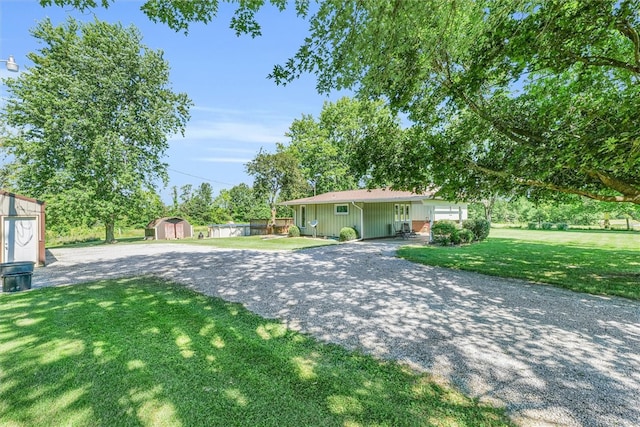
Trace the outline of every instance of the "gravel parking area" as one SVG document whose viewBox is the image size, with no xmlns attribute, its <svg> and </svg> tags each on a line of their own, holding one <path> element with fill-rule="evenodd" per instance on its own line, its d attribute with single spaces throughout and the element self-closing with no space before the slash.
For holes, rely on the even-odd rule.
<svg viewBox="0 0 640 427">
<path fill-rule="evenodd" d="M 33 287 L 62 285 L 97 279 L 146 274 L 152 274 L 178 281 L 205 294 L 244 304 L 248 309 L 265 317 L 280 319 L 291 328 L 312 334 L 320 339 L 367 352 L 382 358 L 399 360 L 453 384 L 469 395 L 505 407 L 515 422 L 522 426 L 640 426 L 640 303 L 622 299 L 590 296 L 545 286 L 414 264 L 394 256 L 397 240 L 338 245 L 293 252 L 268 252 L 216 249 L 208 247 L 175 244 L 121 245 L 51 250 L 49 265 L 34 272 Z"/>
</svg>

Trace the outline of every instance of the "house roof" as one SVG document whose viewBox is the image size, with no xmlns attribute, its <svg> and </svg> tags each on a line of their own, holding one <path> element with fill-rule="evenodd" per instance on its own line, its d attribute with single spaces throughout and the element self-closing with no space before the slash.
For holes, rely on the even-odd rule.
<svg viewBox="0 0 640 427">
<path fill-rule="evenodd" d="M 423 194 L 418 194 L 407 191 L 397 191 L 383 188 L 381 189 L 368 189 L 352 190 L 326 193 L 311 197 L 304 198 L 281 202 L 278 204 L 289 206 L 293 205 L 316 204 L 348 203 L 353 202 L 365 202 L 369 203 L 380 202 L 391 202 L 396 201 L 400 202 L 409 201 L 417 201 L 434 198 L 435 191 L 431 191 Z"/>
</svg>

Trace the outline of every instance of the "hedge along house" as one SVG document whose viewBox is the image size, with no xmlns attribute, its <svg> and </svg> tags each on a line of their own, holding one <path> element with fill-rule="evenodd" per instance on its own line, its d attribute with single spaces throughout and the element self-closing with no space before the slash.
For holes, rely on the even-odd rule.
<svg viewBox="0 0 640 427">
<path fill-rule="evenodd" d="M 286 201 L 279 204 L 294 208 L 294 222 L 300 229 L 302 235 L 314 235 L 312 224 L 316 225 L 315 234 L 319 236 L 337 237 L 343 227 L 354 227 L 362 240 L 395 236 L 405 223 L 416 232 L 429 233 L 432 222 L 445 219 L 457 221 L 467 220 L 467 204 L 447 201 L 434 197 L 434 193 L 418 194 L 406 191 L 395 191 L 387 189 L 365 189 L 325 193 L 312 197 Z"/>
<path fill-rule="evenodd" d="M 154 220 L 149 223 L 145 229 L 145 239 L 163 240 L 189 238 L 193 236 L 193 228 L 186 220 L 178 217 L 167 217 Z"/>
<path fill-rule="evenodd" d="M 45 265 L 46 258 L 45 245 L 45 202 L 8 192 L 0 190 L 0 220 L 2 245 L 3 249 L 0 253 L 0 259 L 1 263 L 18 262 L 33 262 L 37 265 Z"/>
</svg>

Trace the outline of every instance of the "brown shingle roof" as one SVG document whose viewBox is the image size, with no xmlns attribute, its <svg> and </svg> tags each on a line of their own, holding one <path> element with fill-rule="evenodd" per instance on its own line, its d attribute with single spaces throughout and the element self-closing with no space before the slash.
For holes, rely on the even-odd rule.
<svg viewBox="0 0 640 427">
<path fill-rule="evenodd" d="M 326 193 L 315 196 L 287 201 L 279 203 L 283 205 L 322 204 L 360 202 L 366 202 L 370 203 L 377 202 L 408 201 L 429 199 L 434 197 L 433 191 L 422 194 L 418 194 L 407 191 L 396 191 L 388 189 L 362 189 L 360 190 L 352 190 Z"/>
</svg>

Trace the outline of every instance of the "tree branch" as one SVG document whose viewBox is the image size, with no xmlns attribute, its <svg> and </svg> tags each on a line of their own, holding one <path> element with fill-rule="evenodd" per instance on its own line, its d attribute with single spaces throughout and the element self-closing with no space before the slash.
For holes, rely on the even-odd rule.
<svg viewBox="0 0 640 427">
<path fill-rule="evenodd" d="M 640 74 L 640 61 L 639 65 L 635 65 L 622 61 L 617 60 L 613 58 L 598 56 L 588 57 L 576 55 L 571 55 L 575 60 L 583 63 L 590 66 L 609 66 L 617 68 L 625 69 L 632 72 L 636 74 Z"/>
<path fill-rule="evenodd" d="M 628 21 L 624 20 L 616 23 L 616 28 L 625 36 L 630 39 L 634 46 L 634 53 L 635 63 L 640 66 L 640 37 L 638 33 Z"/>
<path fill-rule="evenodd" d="M 588 175 L 599 180 L 609 187 L 621 192 L 622 195 L 618 196 L 605 195 L 573 188 L 563 187 L 543 181 L 514 177 L 503 171 L 498 171 L 483 167 L 474 162 L 470 162 L 471 167 L 486 174 L 516 181 L 519 184 L 556 191 L 561 193 L 578 195 L 599 201 L 612 202 L 628 202 L 640 205 L 640 190 L 625 184 L 600 172 L 594 171 L 589 171 Z M 602 179 L 606 179 L 616 182 L 620 188 L 624 185 L 625 191 L 623 192 L 612 186 Z"/>
</svg>

